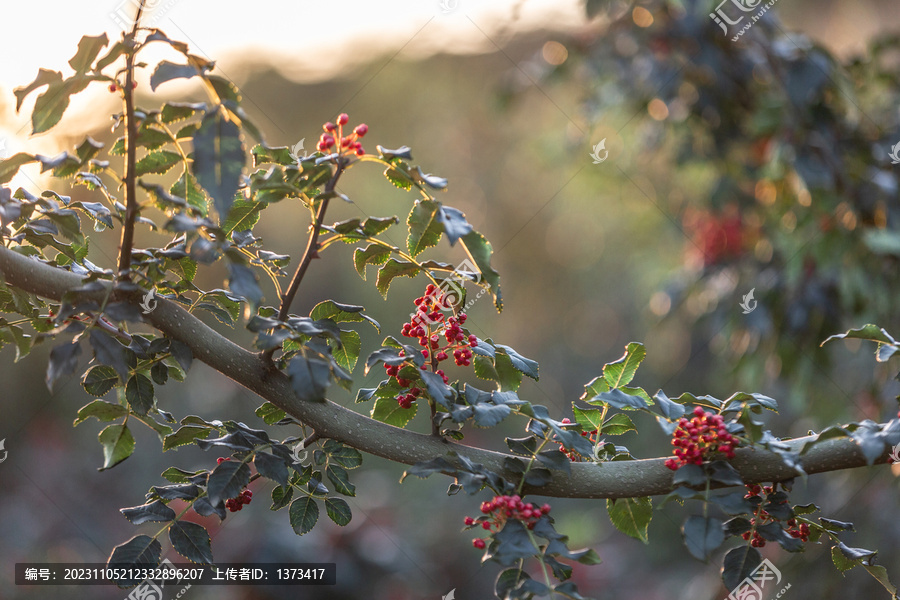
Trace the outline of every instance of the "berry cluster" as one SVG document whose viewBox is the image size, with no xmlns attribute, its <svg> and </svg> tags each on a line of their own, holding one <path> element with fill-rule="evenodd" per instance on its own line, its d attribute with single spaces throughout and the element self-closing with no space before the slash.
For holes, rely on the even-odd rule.
<svg viewBox="0 0 900 600">
<path fill-rule="evenodd" d="M 565 454 L 572 462 L 579 462 L 583 460 L 583 457 L 575 451 L 566 449 L 564 445 L 560 442 L 559 446 L 559 450 Z M 587 438 L 592 444 L 596 444 L 596 437 L 598 432 L 597 428 L 589 431 L 582 431 L 581 436 Z M 561 422 L 563 424 L 572 424 L 573 422 L 568 418 L 563 418 Z"/>
<path fill-rule="evenodd" d="M 764 525 L 771 522 L 780 522 L 780 520 L 774 517 L 761 507 L 763 501 L 762 494 L 768 496 L 775 493 L 773 485 L 762 487 L 756 484 L 746 486 L 748 492 L 744 499 L 756 499 L 760 506 L 756 516 L 750 520 L 753 530 L 742 534 L 742 539 L 750 541 L 751 546 L 759 548 L 766 546 L 766 541 L 756 529 L 757 525 Z M 795 518 L 790 518 L 785 522 L 788 527 L 786 531 L 791 537 L 798 538 L 803 542 L 807 542 L 809 538 L 809 525 L 805 523 L 798 524 Z M 782 498 L 776 502 L 783 505 L 788 502 L 786 498 Z"/>
<path fill-rule="evenodd" d="M 243 505 L 251 503 L 252 497 L 252 491 L 245 489 L 242 493 L 234 498 L 229 499 L 225 501 L 225 505 L 228 510 L 232 512 L 236 512 L 242 509 Z M 229 457 L 219 457 L 217 460 L 217 464 L 227 461 L 231 461 Z"/>
<path fill-rule="evenodd" d="M 698 406 L 693 411 L 694 416 L 689 420 L 685 418 L 680 418 L 677 428 L 674 432 L 672 442 L 676 458 L 670 458 L 665 463 L 669 469 L 676 470 L 686 464 L 701 464 L 712 455 L 717 452 L 724 454 L 729 459 L 734 457 L 734 449 L 739 441 L 727 431 L 722 416 L 711 412 L 706 412 L 703 408 Z"/>
<path fill-rule="evenodd" d="M 344 137 L 343 128 L 349 121 L 349 116 L 345 113 L 341 113 L 337 119 L 337 124 L 330 122 L 325 123 L 323 126 L 324 131 L 317 144 L 317 150 L 323 152 L 327 152 L 335 147 L 340 154 L 352 153 L 358 156 L 364 156 L 365 152 L 359 139 L 365 136 L 368 131 L 368 126 L 364 124 L 357 125 L 350 134 Z"/>
<path fill-rule="evenodd" d="M 466 526 L 474 526 L 479 523 L 484 530 L 496 532 L 502 529 L 507 520 L 514 519 L 521 521 L 528 529 L 533 529 L 538 520 L 544 515 L 550 514 L 551 508 L 548 503 L 538 507 L 532 504 L 523 502 L 519 495 L 508 496 L 503 494 L 481 504 L 481 511 L 484 515 L 476 519 L 472 517 L 465 517 L 464 522 Z M 484 549 L 486 544 L 484 539 L 476 538 L 473 542 L 473 546 L 480 549 Z"/>
<path fill-rule="evenodd" d="M 705 266 L 711 266 L 733 258 L 739 258 L 745 251 L 745 244 L 748 237 L 747 229 L 737 208 L 733 206 L 728 206 L 723 214 L 713 214 L 705 212 L 689 212 L 684 219 L 685 228 L 689 233 L 692 240 L 691 252 L 697 255 L 693 257 Z"/>
<path fill-rule="evenodd" d="M 477 339 L 475 335 L 467 335 L 462 327 L 468 317 L 463 313 L 445 318 L 442 307 L 449 308 L 446 296 L 434 284 L 428 284 L 424 296 L 415 299 L 414 303 L 417 308 L 408 322 L 402 326 L 401 333 L 404 337 L 417 338 L 419 345 L 423 347 L 421 351 L 423 358 L 430 359 L 434 368 L 441 362 L 448 359 L 451 352 L 457 366 L 470 366 L 473 353 L 471 348 L 477 347 Z M 398 396 L 397 400 L 401 407 L 410 408 L 412 404 L 423 392 L 420 388 L 413 386 L 408 392 Z M 399 376 L 402 365 L 385 365 L 386 374 L 395 378 L 401 387 L 406 388 L 412 384 L 410 380 Z M 450 382 L 443 369 L 435 368 L 434 372 L 442 377 L 445 384 Z M 441 337 L 446 341 L 446 345 L 441 345 Z M 421 365 L 421 369 L 426 370 L 426 365 Z M 399 356 L 406 356 L 402 350 Z"/>
<path fill-rule="evenodd" d="M 225 505 L 228 510 L 232 512 L 236 512 L 241 510 L 243 505 L 251 503 L 252 497 L 252 492 L 248 489 L 244 489 L 242 493 L 234 498 L 225 501 Z"/>
</svg>

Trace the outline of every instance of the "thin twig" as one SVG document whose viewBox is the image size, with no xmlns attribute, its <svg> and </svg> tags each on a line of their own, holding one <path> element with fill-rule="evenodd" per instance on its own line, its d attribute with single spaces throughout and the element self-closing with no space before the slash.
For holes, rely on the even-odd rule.
<svg viewBox="0 0 900 600">
<path fill-rule="evenodd" d="M 134 243 L 134 226 L 138 211 L 138 204 L 136 196 L 136 177 L 135 172 L 137 127 L 135 122 L 134 95 L 134 80 L 135 40 L 144 7 L 145 0 L 140 0 L 133 27 L 130 33 L 125 35 L 124 42 L 126 46 L 126 60 L 124 94 L 126 129 L 125 139 L 126 159 L 126 164 L 124 181 L 125 185 L 126 209 L 119 251 L 118 272 L 118 279 L 122 281 L 131 281 L 131 269 L 132 251 Z"/>
</svg>

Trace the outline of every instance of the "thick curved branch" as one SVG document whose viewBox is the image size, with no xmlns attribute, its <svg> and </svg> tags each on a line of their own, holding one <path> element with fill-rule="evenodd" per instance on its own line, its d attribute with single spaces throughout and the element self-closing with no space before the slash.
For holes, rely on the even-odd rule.
<svg viewBox="0 0 900 600">
<path fill-rule="evenodd" d="M 374 420 L 330 402 L 314 403 L 300 401 L 292 390 L 289 378 L 282 371 L 274 370 L 257 354 L 245 350 L 219 334 L 175 303 L 160 298 L 156 309 L 146 317 L 148 323 L 163 333 L 188 345 L 196 358 L 269 401 L 314 429 L 321 438 L 331 438 L 371 454 L 409 465 L 443 455 L 452 450 L 514 481 L 518 477 L 502 467 L 505 454 L 449 442 L 431 436 L 397 428 Z M 611 498 L 659 495 L 673 491 L 673 472 L 664 466 L 664 458 L 598 464 L 573 462 L 571 476 L 554 471 L 552 482 L 539 488 L 524 488 L 527 493 L 547 496 L 581 498 Z M 66 291 L 82 284 L 81 277 L 0 247 L 0 271 L 8 284 L 53 300 L 59 300 Z M 802 457 L 803 468 L 810 474 L 866 466 L 865 458 L 854 440 L 845 438 L 826 441 L 814 447 Z M 757 449 L 739 449 L 731 462 L 748 484 L 784 480 L 796 475 L 776 454 Z M 812 438 L 805 437 L 786 442 L 797 449 Z M 138 303 L 141 295 L 136 291 L 130 299 Z M 886 462 L 888 455 L 886 451 L 879 462 Z"/>
</svg>

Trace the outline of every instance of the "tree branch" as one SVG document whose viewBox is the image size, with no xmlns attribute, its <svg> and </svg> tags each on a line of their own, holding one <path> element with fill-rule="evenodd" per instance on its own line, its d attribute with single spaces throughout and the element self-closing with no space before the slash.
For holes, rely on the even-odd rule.
<svg viewBox="0 0 900 600">
<path fill-rule="evenodd" d="M 314 403 L 300 401 L 293 392 L 289 378 L 282 371 L 272 371 L 260 355 L 247 351 L 216 332 L 175 303 L 159 297 L 157 308 L 144 319 L 163 333 L 188 345 L 196 358 L 279 407 L 312 428 L 319 436 L 337 440 L 370 454 L 408 465 L 446 454 L 451 449 L 513 481 L 517 480 L 517 475 L 504 469 L 503 462 L 508 455 L 454 443 L 384 424 L 330 402 Z M 664 466 L 664 458 L 602 463 L 572 463 L 570 476 L 555 471 L 551 482 L 539 488 L 525 486 L 523 492 L 545 496 L 583 498 L 613 498 L 658 495 L 673 491 L 673 472 Z M 67 290 L 82 285 L 82 277 L 0 247 L 0 271 L 8 284 L 57 302 Z M 801 461 L 806 472 L 811 474 L 866 466 L 865 458 L 854 440 L 840 437 L 815 446 L 803 456 Z M 731 463 L 740 473 L 746 483 L 760 483 L 788 479 L 796 475 L 777 455 L 760 449 L 738 449 Z M 139 303 L 141 296 L 140 291 L 122 292 L 123 299 Z M 797 449 L 816 436 L 809 436 L 785 442 Z M 94 294 L 101 300 L 106 292 L 100 291 Z M 887 462 L 888 451 L 877 462 Z"/>
<path fill-rule="evenodd" d="M 143 10 L 145 0 L 140 0 L 131 32 L 123 37 L 126 48 L 126 60 L 124 92 L 126 136 L 125 135 L 126 165 L 124 181 L 126 200 L 126 208 L 119 250 L 117 278 L 124 281 L 130 281 L 132 252 L 134 241 L 134 231 L 138 208 L 136 193 L 136 172 L 135 174 L 137 128 L 135 120 L 134 97 L 134 80 L 135 40 Z"/>
</svg>

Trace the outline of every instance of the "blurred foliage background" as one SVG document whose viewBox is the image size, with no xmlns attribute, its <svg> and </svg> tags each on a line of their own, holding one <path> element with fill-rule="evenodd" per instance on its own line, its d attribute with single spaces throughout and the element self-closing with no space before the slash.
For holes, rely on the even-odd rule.
<svg viewBox="0 0 900 600">
<path fill-rule="evenodd" d="M 783 406 L 770 428 L 795 437 L 837 421 L 890 418 L 897 411 L 895 371 L 873 361 L 870 348 L 850 341 L 818 349 L 829 334 L 874 321 L 897 334 L 898 170 L 886 154 L 900 139 L 897 45 L 870 43 L 900 25 L 888 2 L 841 3 L 782 0 L 776 10 L 782 21 L 758 24 L 738 42 L 731 42 L 708 17 L 713 3 L 648 1 L 637 4 L 591 1 L 578 26 L 526 25 L 527 0 L 515 3 L 497 27 L 481 30 L 461 0 L 450 17 L 467 19 L 485 38 L 477 49 L 402 53 L 409 36 L 388 34 L 383 54 L 361 47 L 346 64 L 308 78 L 286 57 L 243 48 L 237 35 L 218 66 L 241 88 L 249 111 L 272 145 L 313 147 L 319 125 L 342 111 L 370 126 L 367 144 L 410 145 L 417 163 L 451 181 L 443 202 L 458 207 L 493 244 L 506 307 L 500 316 L 484 298 L 470 310 L 469 328 L 540 362 L 540 382 L 526 381 L 519 393 L 563 415 L 604 363 L 619 357 L 628 341 L 643 341 L 649 354 L 635 382 L 648 390 L 726 396 L 739 389 L 773 395 Z M 46 348 L 20 363 L 9 346 L 0 353 L 0 431 L 10 455 L 0 468 L 0 598 L 124 598 L 116 588 L 16 588 L 11 581 L 14 562 L 104 562 L 111 548 L 136 532 L 117 509 L 138 504 L 166 465 L 198 469 L 216 458 L 191 446 L 163 455 L 154 433 L 136 432 L 139 451 L 121 468 L 100 474 L 96 422 L 70 427 L 78 408 L 90 401 L 75 378 L 59 385 L 52 396 L 45 387 Z M 339 564 L 335 588 L 193 588 L 182 598 L 259 599 L 280 598 L 396 600 L 440 597 L 454 587 L 459 600 L 488 597 L 497 568 L 480 568 L 468 535 L 459 533 L 464 515 L 475 513 L 482 498 L 446 497 L 444 484 L 434 478 L 396 483 L 404 467 L 369 457 L 355 476 L 354 520 L 344 529 L 327 522 L 297 538 L 283 514 L 267 511 L 269 488 L 254 488 L 254 504 L 220 524 L 206 518 L 218 562 L 325 561 Z M 554 500 L 554 516 L 574 546 L 593 545 L 605 561 L 597 567 L 577 567 L 574 576 L 582 592 L 601 599 L 725 598 L 717 566 L 699 564 L 682 551 L 679 527 L 684 515 L 672 505 L 655 515 L 649 547 L 614 531 L 602 501 Z M 826 516 L 858 524 L 852 545 L 880 549 L 880 564 L 900 570 L 899 485 L 886 467 L 798 479 L 792 501 L 817 501 Z M 304 315 L 323 298 L 362 305 L 395 335 L 425 283 L 400 279 L 386 301 L 352 269 L 350 249 L 335 246 L 314 263 L 293 311 Z M 191 414 L 260 424 L 252 412 L 262 401 L 197 362 L 185 383 L 160 388 L 159 405 L 179 417 Z M 803 598 L 880 597 L 884 589 L 861 571 L 842 576 L 831 566 L 827 548 L 811 545 L 804 554 L 764 551 Z M 411 199 L 362 166 L 341 183 L 353 203 L 335 207 L 333 219 L 407 214 Z M 271 251 L 298 256 L 305 241 L 307 223 L 301 205 L 284 202 L 269 209 L 257 229 Z M 110 145 L 114 138 L 101 118 L 66 116 L 69 134 L 36 141 L 48 155 L 77 144 L 88 122 L 93 137 Z M 665 455 L 669 440 L 647 419 L 623 440 L 639 458 Z M 0 111 L 5 132 L 15 128 L 12 89 L 24 81 L 0 81 Z M 117 236 L 93 236 L 90 261 L 111 267 Z M 502 449 L 502 431 L 469 433 L 468 443 Z M 163 89 L 178 101 L 200 97 L 191 84 Z M 96 95 L 91 109 L 105 115 L 118 110 L 111 97 Z M 759 309 L 744 316 L 737 303 L 753 287 Z M 610 158 L 594 165 L 589 151 L 604 138 Z M 381 337 L 363 329 L 364 354 L 378 347 Z M 176 38 L 191 39 L 163 17 L 157 25 Z M 358 388 L 381 380 L 378 371 L 367 378 L 357 369 Z M 352 397 L 335 388 L 332 399 L 353 408 Z M 249 332 L 219 330 L 247 346 Z M 444 244 L 431 254 L 463 259 Z M 46 67 L 57 69 L 69 55 L 68 47 Z M 35 191 L 42 181 L 15 182 Z M 199 285 L 221 283 L 222 272 Z M 138 95 L 141 106 L 160 103 Z"/>
</svg>

